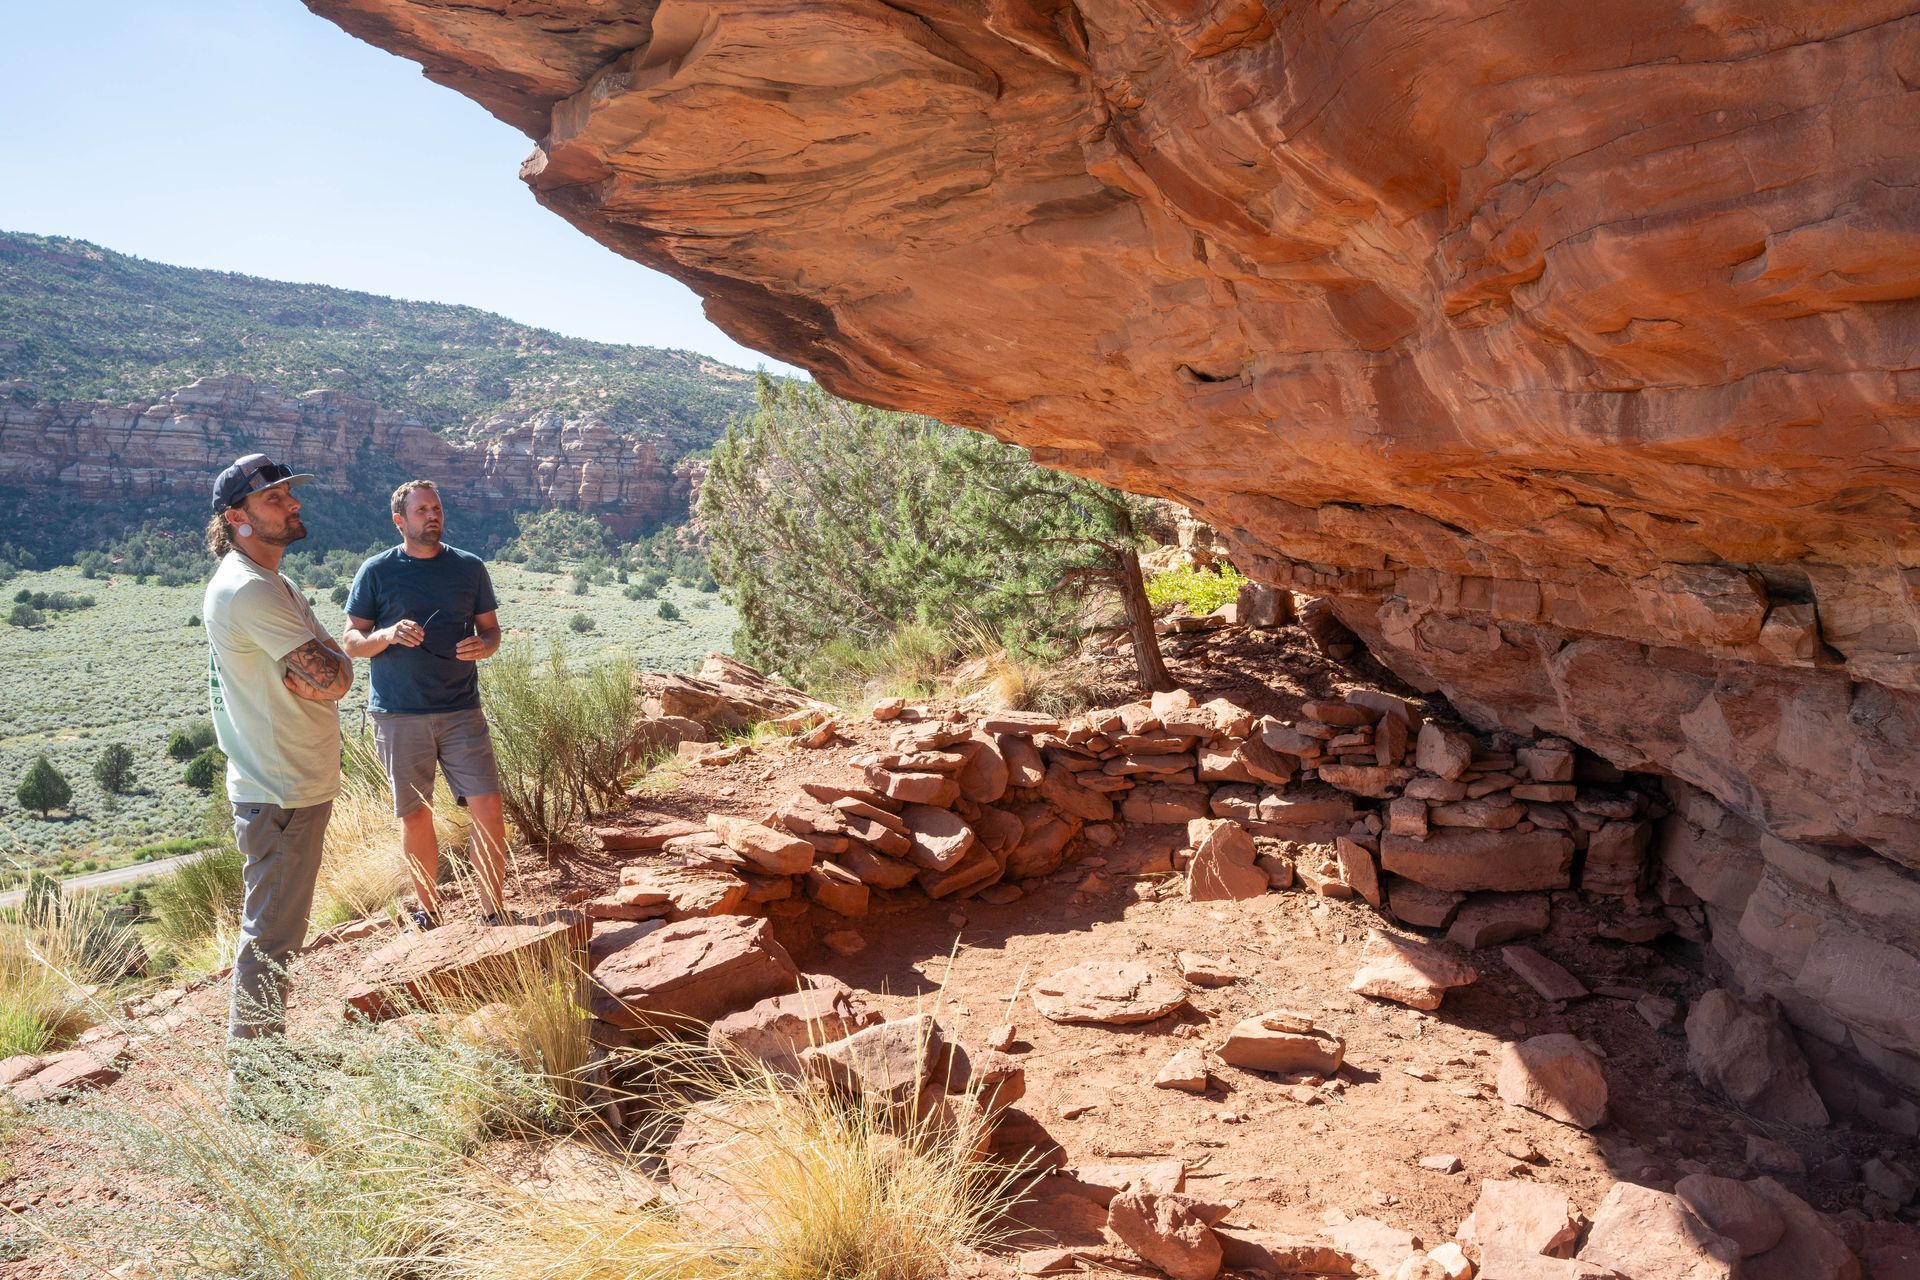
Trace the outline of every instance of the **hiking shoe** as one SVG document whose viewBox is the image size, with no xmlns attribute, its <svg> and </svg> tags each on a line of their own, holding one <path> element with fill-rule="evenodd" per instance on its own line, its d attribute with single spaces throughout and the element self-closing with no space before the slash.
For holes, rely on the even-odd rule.
<svg viewBox="0 0 1920 1280">
<path fill-rule="evenodd" d="M 440 922 L 437 913 L 431 912 L 421 908 L 415 908 L 408 912 L 405 918 L 405 924 L 416 931 L 428 931 L 437 927 Z"/>
<path fill-rule="evenodd" d="M 491 927 L 519 924 L 518 919 L 511 910 L 503 910 L 498 912 L 487 913 L 482 918 L 482 924 Z"/>
</svg>

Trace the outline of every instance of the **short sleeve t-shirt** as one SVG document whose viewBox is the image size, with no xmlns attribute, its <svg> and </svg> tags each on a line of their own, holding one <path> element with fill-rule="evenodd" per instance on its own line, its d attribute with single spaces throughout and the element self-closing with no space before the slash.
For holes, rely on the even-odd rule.
<svg viewBox="0 0 1920 1280">
<path fill-rule="evenodd" d="M 394 644 L 372 659 L 370 711 L 387 714 L 426 714 L 479 708 L 477 664 L 453 656 L 459 640 L 474 634 L 475 615 L 496 612 L 497 602 L 486 566 L 478 556 L 444 544 L 438 555 L 425 558 L 410 556 L 399 545 L 368 559 L 357 572 L 346 603 L 346 613 L 384 628 L 406 618 L 420 624 L 426 634 L 423 643 L 412 648 Z"/>
<path fill-rule="evenodd" d="M 206 590 L 203 603 L 205 633 L 210 644 L 209 685 L 212 718 L 219 747 L 228 757 L 227 783 L 229 798 L 235 804 L 270 804 L 285 808 L 303 808 L 333 800 L 340 790 L 340 728 L 337 704 L 300 699 L 282 685 L 286 655 L 312 640 L 332 641 L 313 611 L 290 581 L 234 551 L 223 557 Z"/>
</svg>

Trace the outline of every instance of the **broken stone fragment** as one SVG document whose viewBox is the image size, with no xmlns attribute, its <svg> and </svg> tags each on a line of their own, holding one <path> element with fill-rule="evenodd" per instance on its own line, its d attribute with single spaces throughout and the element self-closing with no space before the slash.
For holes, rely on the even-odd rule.
<svg viewBox="0 0 1920 1280">
<path fill-rule="evenodd" d="M 1551 922 L 1551 901 L 1546 894 L 1476 894 L 1461 906 L 1448 933 L 1448 940 L 1467 950 L 1475 950 L 1546 932 Z"/>
<path fill-rule="evenodd" d="M 732 849 L 758 870 L 771 874 L 788 875 L 803 875 L 813 864 L 816 852 L 810 843 L 792 834 L 733 816 L 710 813 L 706 816 L 707 825 Z"/>
<path fill-rule="evenodd" d="M 1198 818 L 1190 821 L 1187 827 L 1191 851 L 1187 869 L 1187 895 L 1191 901 L 1236 900 L 1263 896 L 1269 889 L 1267 874 L 1255 865 L 1256 851 L 1253 838 L 1239 823 L 1225 819 Z"/>
<path fill-rule="evenodd" d="M 1471 735 L 1446 729 L 1430 722 L 1420 727 L 1415 746 L 1415 762 L 1419 769 L 1449 780 L 1457 780 L 1472 762 L 1475 750 L 1475 740 Z"/>
<path fill-rule="evenodd" d="M 1177 1053 L 1161 1068 L 1152 1081 L 1154 1087 L 1193 1093 L 1203 1093 L 1208 1089 L 1209 1077 L 1204 1050 L 1189 1047 Z"/>
<path fill-rule="evenodd" d="M 1213 1280 L 1221 1273 L 1222 1245 L 1196 1209 L 1196 1200 L 1182 1194 L 1138 1190 L 1118 1193 L 1109 1204 L 1106 1228 L 1110 1235 L 1173 1280 Z"/>
<path fill-rule="evenodd" d="M 1344 1040 L 1314 1026 L 1311 1019 L 1282 1009 L 1240 1020 L 1218 1051 L 1221 1061 L 1243 1069 L 1288 1074 L 1330 1075 L 1338 1070 L 1344 1058 Z"/>
<path fill-rule="evenodd" d="M 1583 998 L 1590 994 L 1590 990 L 1565 968 L 1532 948 L 1523 946 L 1507 946 L 1502 949 L 1502 958 L 1510 969 L 1539 994 L 1542 999 L 1550 1001 L 1567 1001 Z"/>
<path fill-rule="evenodd" d="M 1379 907 L 1382 902 L 1379 875 L 1372 851 L 1358 841 L 1345 835 L 1335 839 L 1335 849 L 1342 881 L 1357 895 L 1372 906 Z"/>
<path fill-rule="evenodd" d="M 1030 996 L 1035 1006 L 1049 1020 L 1062 1023 L 1131 1024 L 1161 1018 L 1187 1005 L 1185 989 L 1156 977 L 1147 966 L 1131 962 L 1091 961 L 1056 973 L 1036 984 Z"/>
<path fill-rule="evenodd" d="M 973 847 L 976 839 L 974 831 L 956 814 L 946 809 L 910 802 L 903 809 L 901 817 L 907 828 L 911 845 L 906 857 L 917 866 L 931 871 L 944 871 L 958 864 Z"/>
<path fill-rule="evenodd" d="M 1476 982 L 1479 975 L 1473 967 L 1430 944 L 1402 939 L 1371 929 L 1363 955 L 1363 964 L 1349 985 L 1349 990 L 1423 1010 L 1438 1009 L 1447 990 Z"/>
<path fill-rule="evenodd" d="M 1528 1253 L 1564 1258 L 1571 1256 L 1581 1224 L 1566 1193 L 1560 1188 L 1528 1180 L 1510 1179 L 1488 1179 L 1482 1182 L 1474 1208 L 1455 1233 L 1458 1240 L 1482 1250 L 1503 1246 Z"/>
<path fill-rule="evenodd" d="M 1573 1035 L 1558 1033 L 1536 1037 L 1503 1047 L 1498 1075 L 1498 1092 L 1503 1101 L 1582 1129 L 1592 1129 L 1606 1121 L 1608 1092 L 1605 1075 L 1598 1057 Z"/>
<path fill-rule="evenodd" d="M 1224 960 L 1192 952 L 1182 952 L 1176 956 L 1184 979 L 1195 984 L 1209 987 L 1230 985 L 1238 980 L 1239 975 L 1230 963 Z"/>
</svg>

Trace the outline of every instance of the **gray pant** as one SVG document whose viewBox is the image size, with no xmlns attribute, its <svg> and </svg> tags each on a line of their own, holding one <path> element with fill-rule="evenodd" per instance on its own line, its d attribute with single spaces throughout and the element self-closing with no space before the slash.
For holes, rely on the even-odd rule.
<svg viewBox="0 0 1920 1280">
<path fill-rule="evenodd" d="M 234 963 L 229 1028 L 229 1039 L 285 1034 L 286 963 L 305 941 L 332 801 L 317 805 L 292 810 L 268 804 L 233 805 L 236 842 L 245 859 L 241 938 Z"/>
</svg>

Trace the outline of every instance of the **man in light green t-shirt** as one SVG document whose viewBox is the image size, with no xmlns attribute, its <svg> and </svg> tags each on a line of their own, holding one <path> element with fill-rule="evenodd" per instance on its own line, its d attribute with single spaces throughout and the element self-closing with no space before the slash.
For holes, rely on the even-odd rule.
<svg viewBox="0 0 1920 1280">
<path fill-rule="evenodd" d="M 218 744 L 228 758 L 227 784 L 238 846 L 245 858 L 241 936 L 234 964 L 229 1040 L 282 1033 L 285 1026 L 285 964 L 305 939 L 328 819 L 340 785 L 340 730 L 337 703 L 351 686 L 352 666 L 293 584 L 277 571 L 288 546 L 307 535 L 292 488 L 312 478 L 251 453 L 225 470 L 215 483 L 206 545 L 220 562 L 206 590 L 203 611 L 208 642 L 211 710 Z"/>
</svg>

